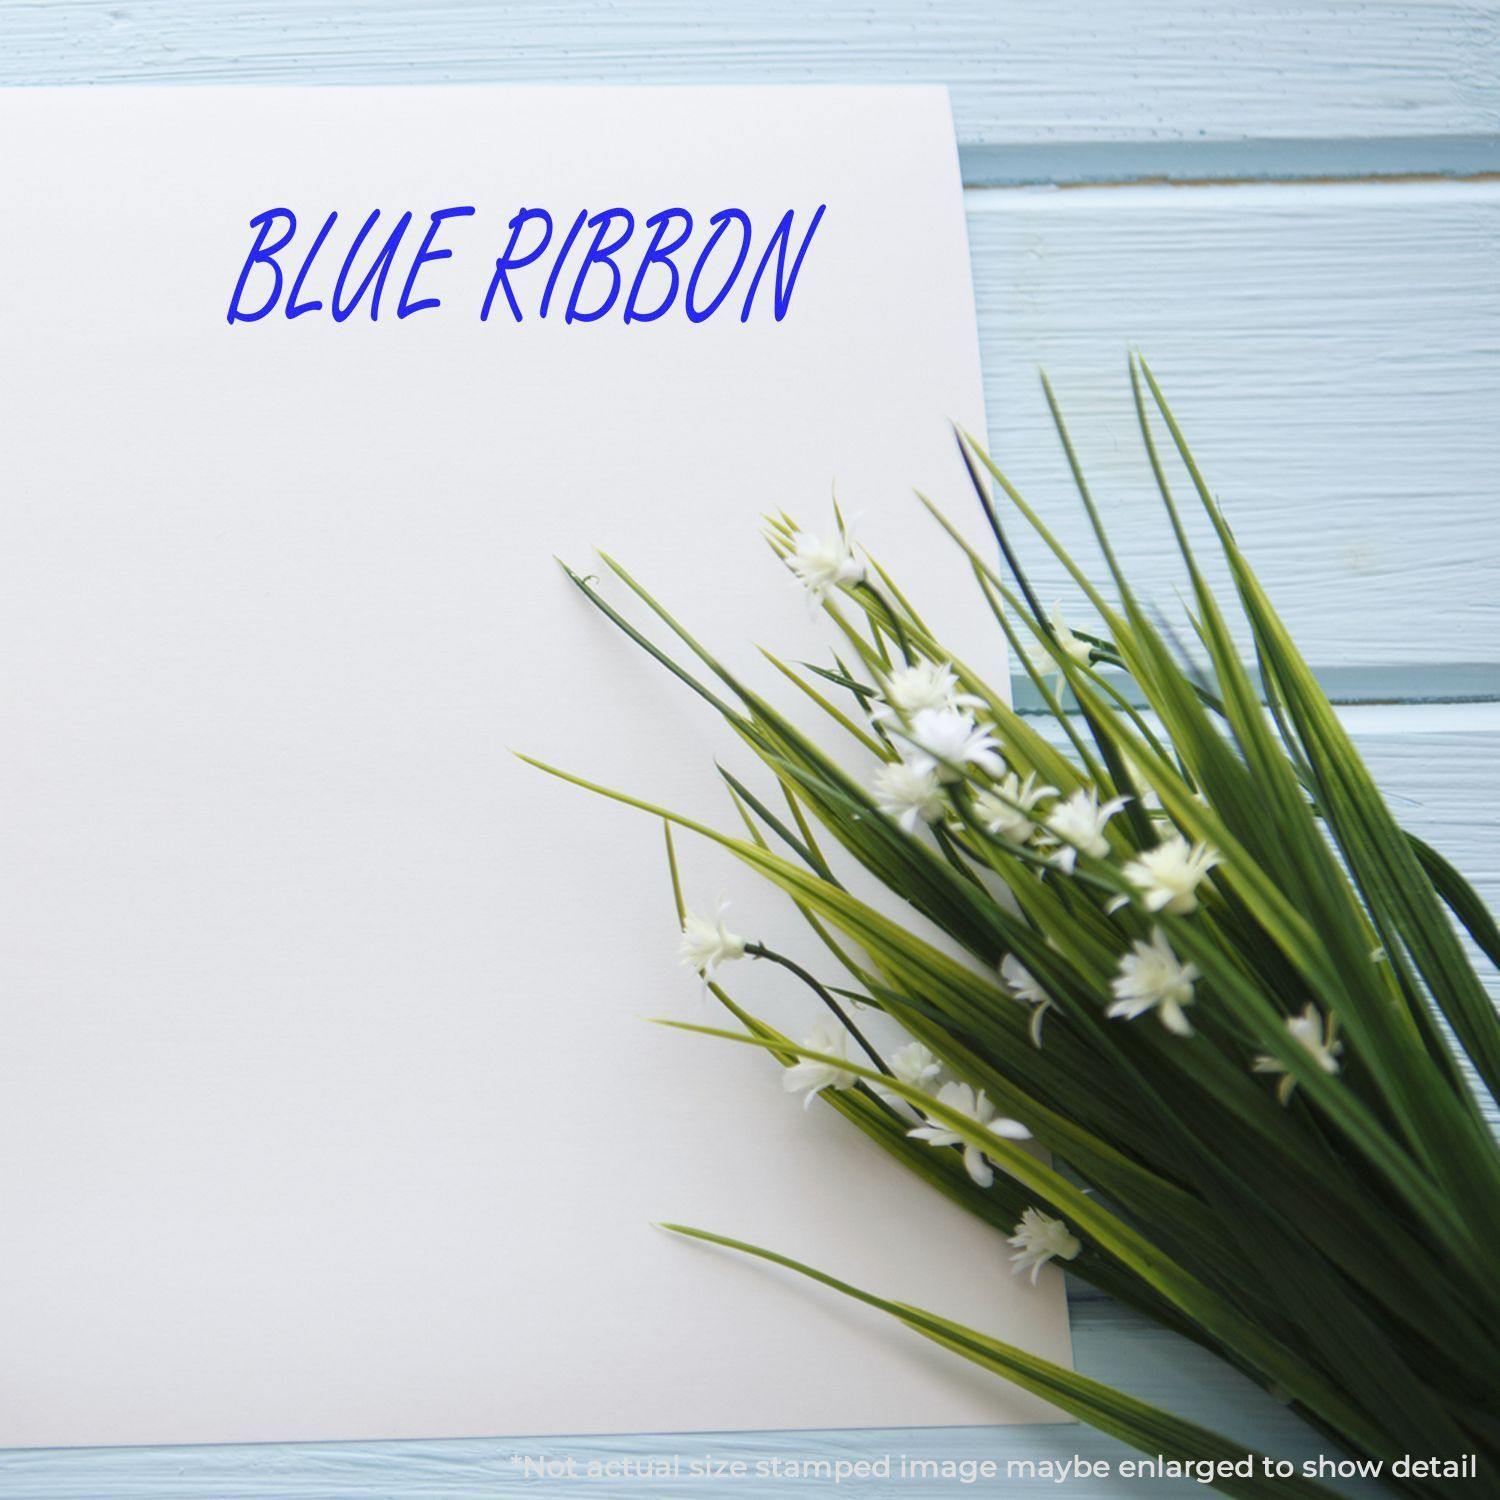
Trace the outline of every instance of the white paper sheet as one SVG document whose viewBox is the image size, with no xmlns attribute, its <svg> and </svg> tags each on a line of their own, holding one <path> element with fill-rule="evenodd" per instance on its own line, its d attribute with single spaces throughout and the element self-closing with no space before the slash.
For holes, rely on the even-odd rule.
<svg viewBox="0 0 1500 1500">
<path fill-rule="evenodd" d="M 670 1218 L 757 1240 L 1066 1360 L 1061 1280 L 1013 1280 L 997 1237 L 902 1175 L 825 1110 L 802 1111 L 766 1058 L 644 1025 L 643 1015 L 718 1016 L 673 957 L 675 937 L 657 824 L 544 778 L 508 756 L 511 746 L 715 819 L 732 818 L 711 762 L 734 747 L 714 717 L 593 614 L 551 563 L 605 544 L 728 657 L 756 672 L 752 639 L 807 657 L 827 641 L 755 534 L 764 510 L 826 527 L 833 484 L 867 541 L 1003 676 L 1003 648 L 966 602 L 965 571 L 909 497 L 912 485 L 969 507 L 947 422 L 982 423 L 977 349 L 951 118 L 937 89 L 417 89 L 22 91 L 0 95 L 0 650 L 4 924 L 0 1048 L 0 1445 L 43 1445 L 941 1424 L 1047 1419 L 1048 1410 L 832 1294 L 650 1228 Z M 712 317 L 565 322 L 566 267 L 547 320 L 535 316 L 538 281 L 515 273 L 522 314 L 476 315 L 517 209 L 547 207 L 561 236 L 578 209 L 691 210 L 743 209 L 756 256 L 787 209 L 800 232 L 827 205 L 779 322 L 764 297 L 739 320 L 741 282 Z M 340 218 L 301 290 L 324 309 L 230 324 L 225 314 L 257 213 L 280 205 L 299 215 L 288 270 L 330 210 Z M 373 208 L 416 215 L 380 308 L 334 322 L 326 305 L 349 234 Z M 735 924 L 797 946 L 800 921 L 729 864 L 683 846 L 696 903 L 733 896 Z M 791 1026 L 816 1019 L 804 995 L 748 963 L 732 974 L 740 993 Z M 415 289 L 442 306 L 393 315 L 413 246 L 433 210 L 456 206 Z M 578 308 L 609 291 L 600 267 Z"/>
</svg>

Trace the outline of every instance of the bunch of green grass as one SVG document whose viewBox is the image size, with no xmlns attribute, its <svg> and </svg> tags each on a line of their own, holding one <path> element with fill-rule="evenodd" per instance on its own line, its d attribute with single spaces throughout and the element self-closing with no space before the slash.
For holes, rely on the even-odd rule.
<svg viewBox="0 0 1500 1500">
<path fill-rule="evenodd" d="M 1479 1096 L 1500 1097 L 1500 1023 L 1450 918 L 1456 917 L 1491 962 L 1500 962 L 1500 932 L 1471 887 L 1434 852 L 1400 828 L 1231 535 L 1149 370 L 1131 362 L 1140 435 L 1191 583 L 1190 622 L 1206 667 L 1191 666 L 1123 576 L 1048 389 L 1064 452 L 1110 573 L 1107 591 L 1085 576 L 987 455 L 965 437 L 960 442 L 1003 569 L 940 517 L 1053 722 L 1050 737 L 936 639 L 895 581 L 875 563 L 823 605 L 842 640 L 832 668 L 779 668 L 848 737 L 852 763 L 900 755 L 900 725 L 868 718 L 883 679 L 902 662 L 948 663 L 1011 767 L 1067 794 L 1081 787 L 1132 799 L 1107 828 L 1108 853 L 1064 872 L 1035 841 L 1017 844 L 989 832 L 974 806 L 993 778 L 971 765 L 953 769 L 942 820 L 908 833 L 877 809 L 862 773 L 850 771 L 723 665 L 615 562 L 610 568 L 703 668 L 689 673 L 575 574 L 574 583 L 619 627 L 707 700 L 769 772 L 769 797 L 726 775 L 744 830 L 732 835 L 607 788 L 590 787 L 667 820 L 725 847 L 793 901 L 825 943 L 838 978 L 803 975 L 864 1047 L 850 1006 L 877 1007 L 1049 1150 L 1051 1163 L 887 1074 L 877 1053 L 858 1063 L 799 1047 L 712 986 L 741 1029 L 686 1028 L 763 1049 L 785 1067 L 805 1058 L 835 1063 L 859 1081 L 820 1097 L 911 1172 L 1006 1236 L 1028 1206 L 1063 1220 L 1083 1246 L 1068 1270 L 1228 1360 L 1353 1456 L 1479 1454 L 1479 1479 L 1465 1493 L 1500 1494 L 1500 1159 Z M 773 1261 L 885 1311 L 919 1334 L 1145 1451 L 1185 1459 L 1240 1457 L 1243 1446 L 929 1311 L 889 1301 L 759 1247 L 675 1225 L 674 1229 Z M 1155 928 L 1198 973 L 1191 1036 L 1105 1015 L 1120 957 Z M 1103 623 L 1087 655 L 1062 643 L 1017 562 L 998 508 L 1010 507 L 1060 560 Z M 1148 911 L 1123 866 L 1172 831 L 1219 853 L 1193 912 Z M 1199 566 L 1166 474 L 1164 428 L 1226 559 L 1257 660 L 1251 674 Z M 963 962 L 850 894 L 822 849 L 830 839 L 952 940 Z M 892 1095 L 981 1151 L 1000 1169 L 987 1189 L 965 1173 L 960 1154 L 910 1139 L 911 1118 Z M 1051 998 L 1043 1045 L 995 967 L 1013 954 Z M 1336 1027 L 1344 1049 L 1332 1072 L 1287 1027 L 1309 1003 Z M 1309 1480 L 1224 1479 L 1234 1494 L 1320 1493 Z M 772 545 L 786 557 L 799 534 L 785 516 L 770 523 Z M 1453 1492 L 1442 1481 L 1386 1481 L 1413 1496 Z"/>
</svg>

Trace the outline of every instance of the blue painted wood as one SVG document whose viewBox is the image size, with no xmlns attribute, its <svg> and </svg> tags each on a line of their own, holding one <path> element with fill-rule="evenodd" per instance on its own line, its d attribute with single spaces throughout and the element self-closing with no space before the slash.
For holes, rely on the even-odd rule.
<svg viewBox="0 0 1500 1500">
<path fill-rule="evenodd" d="M 0 83 L 496 81 L 941 81 L 951 83 L 968 176 L 975 183 L 1459 176 L 1495 172 L 1500 116 L 1500 5 L 1459 0 L 1353 0 L 1343 3 L 1078 0 L 1063 17 L 1053 7 L 996 7 L 987 0 L 841 0 L 811 9 L 799 0 L 736 0 L 708 10 L 692 0 L 522 0 L 503 6 L 464 0 L 59 0 L 0 4 Z M 1100 198 L 1074 225 L 977 195 L 975 254 L 995 431 L 1018 406 L 1009 366 L 1046 353 L 1087 395 L 1097 364 L 1083 346 L 1146 337 L 1165 322 L 1174 362 L 1212 426 L 1204 446 L 1234 462 L 1289 426 L 1265 397 L 1236 412 L 1247 385 L 1215 361 L 1229 347 L 1254 369 L 1292 374 L 1299 411 L 1314 396 L 1307 450 L 1264 513 L 1269 541 L 1313 560 L 1289 585 L 1327 575 L 1316 551 L 1329 476 L 1308 458 L 1344 420 L 1352 459 L 1388 418 L 1380 379 L 1349 406 L 1336 388 L 1371 368 L 1386 368 L 1432 485 L 1421 519 L 1372 513 L 1371 534 L 1400 534 L 1399 556 L 1343 537 L 1340 585 L 1308 614 L 1328 645 L 1322 663 L 1358 675 L 1361 696 L 1493 697 L 1494 625 L 1483 546 L 1432 551 L 1423 538 L 1434 513 L 1446 538 L 1481 537 L 1499 318 L 1474 268 L 1492 264 L 1494 201 L 1482 184 L 1413 222 L 1364 188 L 1351 218 L 1328 196 L 1262 205 L 1280 224 L 1231 281 L 1211 274 L 1238 238 L 1242 199 L 1182 199 L 1187 214 L 1155 233 L 1161 201 Z M 723 1483 L 527 1479 L 514 1460 L 528 1451 L 558 1458 L 717 1453 L 755 1461 L 802 1457 L 1120 1458 L 1123 1449 L 1074 1426 L 915 1433 L 780 1434 L 730 1438 L 379 1443 L 0 1453 L 2 1500 L 390 1497 L 725 1494 Z M 1409 825 L 1436 840 L 1495 898 L 1500 722 L 1487 707 L 1363 710 L 1362 743 Z M 1078 1368 L 1245 1440 L 1291 1453 L 1310 1450 L 1289 1414 L 1202 1354 L 1106 1302 L 1074 1300 Z M 1431 644 L 1417 612 L 1381 637 L 1380 591 L 1359 592 L 1361 574 L 1374 571 L 1388 598 L 1436 588 L 1467 601 L 1469 629 Z M 1109 268 L 1173 255 L 1159 275 L 1173 296 L 1121 336 L 1120 309 L 1134 294 Z M 1096 1500 L 1194 1493 L 1188 1486 L 1146 1481 L 1092 1483 Z M 749 1478 L 726 1492 L 755 1497 L 829 1490 L 830 1485 Z M 974 1486 L 953 1482 L 860 1484 L 869 1495 L 969 1493 Z M 1375 648 L 1339 652 L 1343 617 L 1374 626 Z M 1006 1494 L 1076 1493 L 1081 1486 L 1011 1479 Z M 1318 279 L 1338 246 L 1360 245 L 1352 266 Z M 1374 305 L 1385 324 L 1375 345 L 1358 330 Z M 1257 317 L 1291 297 L 1269 329 Z M 1082 415 L 1114 412 L 1102 397 Z"/>
<path fill-rule="evenodd" d="M 1500 172 L 1500 135 L 1481 134 L 1401 137 L 1214 140 L 965 143 L 960 147 L 964 181 L 970 188 L 1042 185 L 1115 185 L 1148 179 L 1183 184 L 1228 181 L 1379 180 L 1406 176 L 1473 177 Z"/>
<path fill-rule="evenodd" d="M 1148 155 L 1112 167 L 1129 175 L 1213 175 L 1214 147 L 1229 146 L 1231 175 L 1278 175 L 1301 154 L 1343 175 L 1345 145 L 1357 170 L 1474 171 L 1476 140 L 1500 131 L 1500 49 L 1495 48 L 1497 6 L 1484 0 L 1237 0 L 1231 8 L 1213 0 L 1073 0 L 1065 7 L 993 4 L 991 0 L 893 0 L 727 0 L 706 8 L 695 0 L 429 0 L 51 0 L 0 7 L 0 77 L 15 83 L 120 81 L 941 82 L 952 87 L 960 141 L 966 145 L 1057 144 L 1064 152 L 1043 180 L 1066 177 L 1066 151 L 1085 143 L 1113 153 L 1118 143 L 1197 147 L 1191 160 Z"/>
<path fill-rule="evenodd" d="M 1361 697 L 1398 697 L 1418 676 L 1435 679 L 1422 696 L 1457 696 L 1500 678 L 1500 601 L 1490 583 L 1500 558 L 1491 476 L 1500 472 L 1500 279 L 1492 275 L 1500 228 L 1500 181 L 1409 181 L 989 190 L 969 192 L 969 226 L 991 445 L 999 463 L 1086 569 L 1102 565 L 1038 386 L 1037 366 L 1047 369 L 1120 560 L 1142 596 L 1174 614 L 1185 579 L 1140 442 L 1124 367 L 1126 348 L 1139 347 L 1151 362 L 1243 546 L 1311 664 L 1325 673 L 1357 668 Z M 1041 597 L 1076 609 L 1080 594 L 1042 546 L 1018 538 Z M 1211 555 L 1207 524 L 1196 512 L 1189 522 Z M 1447 674 L 1451 663 L 1484 663 L 1478 672 Z M 1211 564 L 1212 581 L 1227 584 L 1224 568 Z"/>
</svg>

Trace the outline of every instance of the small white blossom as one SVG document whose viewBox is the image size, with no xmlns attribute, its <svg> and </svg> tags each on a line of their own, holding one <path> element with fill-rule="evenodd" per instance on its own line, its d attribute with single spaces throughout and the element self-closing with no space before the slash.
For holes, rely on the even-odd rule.
<svg viewBox="0 0 1500 1500">
<path fill-rule="evenodd" d="M 856 557 L 844 532 L 838 531 L 829 538 L 818 538 L 806 532 L 797 532 L 794 548 L 787 560 L 789 568 L 806 588 L 814 605 L 821 605 L 833 590 L 841 585 L 861 582 L 866 577 L 865 565 Z"/>
<path fill-rule="evenodd" d="M 1053 842 L 1061 845 L 1050 861 L 1066 873 L 1072 873 L 1079 851 L 1098 859 L 1107 856 L 1110 847 L 1104 833 L 1107 823 L 1131 800 L 1125 796 L 1116 796 L 1100 805 L 1097 790 L 1080 788 L 1053 809 L 1045 821 Z"/>
<path fill-rule="evenodd" d="M 895 1050 L 887 1060 L 891 1074 L 895 1080 L 926 1093 L 931 1093 L 942 1070 L 942 1064 L 924 1044 L 913 1041 Z M 915 1117 L 915 1107 L 900 1094 L 882 1083 L 872 1083 L 873 1091 L 909 1118 Z"/>
<path fill-rule="evenodd" d="M 911 1087 L 924 1091 L 940 1074 L 942 1065 L 926 1046 L 914 1041 L 894 1051 L 888 1059 L 888 1065 L 895 1078 Z"/>
<path fill-rule="evenodd" d="M 909 764 L 933 771 L 940 781 L 951 782 L 961 779 L 964 766 L 973 765 L 995 777 L 1004 775 L 1006 767 L 998 751 L 998 745 L 988 728 L 979 725 L 967 714 L 955 709 L 928 709 L 919 710 L 911 719 L 905 756 Z"/>
<path fill-rule="evenodd" d="M 1029 1029 L 1032 1043 L 1040 1049 L 1042 1021 L 1045 1013 L 1053 1003 L 1052 998 L 1013 954 L 1007 954 L 1002 958 L 999 969 L 1002 982 L 1014 998 L 1033 1007 Z"/>
<path fill-rule="evenodd" d="M 1116 999 L 1106 1010 L 1107 1017 L 1133 1019 L 1153 1009 L 1167 1029 L 1181 1036 L 1192 1035 L 1192 1028 L 1185 1014 L 1185 1007 L 1193 1002 L 1194 986 L 1200 973 L 1194 964 L 1180 962 L 1158 926 L 1153 929 L 1150 944 L 1135 940 L 1131 951 L 1120 959 L 1118 976 L 1110 984 Z"/>
<path fill-rule="evenodd" d="M 1180 834 L 1173 833 L 1151 850 L 1144 851 L 1123 868 L 1124 877 L 1143 892 L 1143 903 L 1150 912 L 1166 911 L 1176 915 L 1188 915 L 1198 907 L 1197 888 L 1209 871 L 1221 862 L 1221 857 L 1215 849 L 1204 843 L 1192 845 Z"/>
<path fill-rule="evenodd" d="M 1018 1252 L 1011 1257 L 1013 1275 L 1029 1269 L 1031 1283 L 1035 1286 L 1041 1268 L 1054 1258 L 1067 1261 L 1075 1259 L 1082 1249 L 1081 1243 L 1068 1229 L 1065 1223 L 1033 1207 L 1028 1207 L 1023 1212 L 1021 1218 L 1008 1242 Z"/>
<path fill-rule="evenodd" d="M 1032 1004 L 1045 1003 L 1050 997 L 1034 977 L 1014 955 L 1008 954 L 1002 958 L 999 969 L 1003 981 L 1016 999 Z"/>
<path fill-rule="evenodd" d="M 981 790 L 974 798 L 974 812 L 988 832 L 1018 844 L 1026 844 L 1037 831 L 1037 825 L 1028 814 L 1044 799 L 1058 795 L 1057 789 L 1047 785 L 1037 785 L 1035 773 L 1029 773 L 1024 781 L 1012 770 L 995 790 Z"/>
<path fill-rule="evenodd" d="M 784 1069 L 782 1076 L 783 1087 L 788 1092 L 805 1092 L 804 1107 L 809 1108 L 814 1098 L 826 1088 L 845 1089 L 857 1083 L 856 1075 L 832 1063 L 802 1059 Z M 830 1026 L 821 1024 L 814 1028 L 801 1045 L 805 1050 L 844 1059 L 846 1042 L 843 1032 L 835 1032 Z"/>
<path fill-rule="evenodd" d="M 678 951 L 680 960 L 707 979 L 712 979 L 720 964 L 744 958 L 746 950 L 746 940 L 728 930 L 723 919 L 728 905 L 721 904 L 714 920 L 710 921 L 690 913 L 684 914 Z"/>
<path fill-rule="evenodd" d="M 986 1131 L 998 1137 L 1017 1140 L 1029 1138 L 1030 1132 L 1017 1121 L 996 1116 L 995 1109 L 981 1089 L 977 1096 L 969 1085 L 950 1081 L 942 1087 L 936 1097 L 940 1104 L 972 1121 Z M 988 1188 L 993 1182 L 993 1169 L 981 1149 L 965 1142 L 961 1136 L 944 1125 L 930 1122 L 907 1131 L 909 1136 L 923 1140 L 936 1147 L 963 1145 L 963 1161 L 970 1177 L 979 1187 Z"/>
<path fill-rule="evenodd" d="M 1078 638 L 1061 618 L 1060 605 L 1054 604 L 1048 615 L 1057 647 L 1069 658 L 1080 665 L 1087 666 L 1091 659 L 1091 648 L 1089 643 Z M 1042 640 L 1036 640 L 1027 649 L 1027 656 L 1036 672 L 1044 678 L 1059 674 L 1063 669 Z"/>
<path fill-rule="evenodd" d="M 960 692 L 958 681 L 951 664 L 920 660 L 912 664 L 895 669 L 881 683 L 882 702 L 872 710 L 870 717 L 877 721 L 898 715 L 905 720 L 924 710 L 942 710 L 979 706 L 981 700 Z"/>
<path fill-rule="evenodd" d="M 881 767 L 873 779 L 872 788 L 878 809 L 897 821 L 906 832 L 913 832 L 919 820 L 931 824 L 942 816 L 946 808 L 938 776 L 932 768 L 905 762 L 894 762 Z"/>
<path fill-rule="evenodd" d="M 1332 1075 L 1339 1072 L 1343 1043 L 1336 1038 L 1336 1020 L 1331 1014 L 1325 1023 L 1315 1005 L 1309 1002 L 1299 1014 L 1287 1018 L 1285 1024 L 1292 1037 L 1304 1047 L 1324 1072 Z M 1277 1091 L 1281 1103 L 1287 1104 L 1296 1085 L 1296 1081 L 1282 1060 L 1262 1053 L 1253 1060 L 1252 1069 L 1259 1073 L 1282 1074 Z"/>
</svg>

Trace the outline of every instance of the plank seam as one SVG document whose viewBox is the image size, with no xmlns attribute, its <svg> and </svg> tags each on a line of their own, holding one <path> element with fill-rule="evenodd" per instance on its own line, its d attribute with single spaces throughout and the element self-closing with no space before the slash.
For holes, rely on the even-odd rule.
<svg viewBox="0 0 1500 1500">
<path fill-rule="evenodd" d="M 1087 187 L 1150 183 L 1189 185 L 1280 181 L 1303 182 L 1482 179 L 1500 175 L 1500 134 L 1369 137 L 1351 137 L 1165 141 L 1119 141 L 960 143 L 960 161 L 966 187 L 993 187 L 1049 185 Z"/>
</svg>

